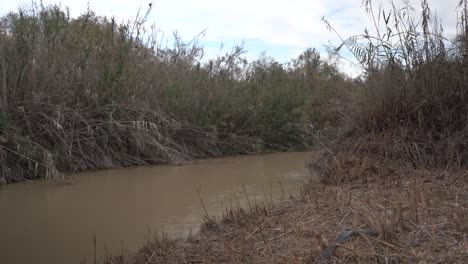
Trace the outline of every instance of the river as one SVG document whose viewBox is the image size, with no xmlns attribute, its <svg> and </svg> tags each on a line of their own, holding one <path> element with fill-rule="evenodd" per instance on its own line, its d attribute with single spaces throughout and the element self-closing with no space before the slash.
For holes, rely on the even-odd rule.
<svg viewBox="0 0 468 264">
<path fill-rule="evenodd" d="M 197 230 L 204 213 L 202 201 L 210 215 L 220 215 L 224 209 L 239 205 L 245 205 L 246 198 L 244 187 L 250 201 L 265 202 L 277 201 L 285 195 L 295 194 L 307 174 L 305 165 L 309 152 L 293 152 L 199 160 L 187 165 L 179 166 L 160 165 L 87 172 L 65 176 L 63 181 L 53 182 L 42 181 L 26 182 L 0 186 L 0 263 L 10 264 L 43 263 L 53 264 L 57 263 L 94 263 L 94 250 L 93 241 L 95 237 L 98 260 L 102 260 L 106 254 L 118 255 L 136 250 L 148 240 L 154 237 L 155 232 L 167 234 L 172 237 L 182 237 Z"/>
</svg>

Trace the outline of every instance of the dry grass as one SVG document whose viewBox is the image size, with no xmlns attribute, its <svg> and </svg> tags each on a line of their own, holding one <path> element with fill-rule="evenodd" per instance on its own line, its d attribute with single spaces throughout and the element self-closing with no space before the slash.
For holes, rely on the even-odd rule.
<svg viewBox="0 0 468 264">
<path fill-rule="evenodd" d="M 0 17 L 0 183 L 37 178 L 59 177 L 61 172 L 160 163 L 180 163 L 192 159 L 236 154 L 305 149 L 312 144 L 310 121 L 303 116 L 305 101 L 322 87 L 330 87 L 335 81 L 346 82 L 333 63 L 326 63 L 315 50 L 310 49 L 289 64 L 281 64 L 266 56 L 251 62 L 246 61 L 243 48 L 239 47 L 211 59 L 205 58 L 197 37 L 188 42 L 182 41 L 180 36 L 174 34 L 174 44 L 167 46 L 154 27 L 148 27 L 147 19 L 150 9 L 137 15 L 135 21 L 130 23 L 118 23 L 115 19 L 98 16 L 90 10 L 76 18 L 71 17 L 69 11 L 59 6 L 45 6 L 34 1 L 31 6 Z"/>
<path fill-rule="evenodd" d="M 453 41 L 445 37 L 442 29 L 425 0 L 421 1 L 422 13 L 418 15 L 410 5 L 399 5 L 391 1 L 389 10 L 375 6 L 375 1 L 365 0 L 363 4 L 373 23 L 372 28 L 364 30 L 363 34 L 354 35 L 344 40 L 337 50 L 347 47 L 356 58 L 365 74 L 352 92 L 352 106 L 346 114 L 347 124 L 351 124 L 348 134 L 349 139 L 340 139 L 338 145 L 348 145 L 358 137 L 362 144 L 355 144 L 351 148 L 363 152 L 380 159 L 392 159 L 418 167 L 453 168 L 466 168 L 468 157 L 468 86 L 467 79 L 468 59 L 467 55 L 468 41 L 466 23 L 461 23 L 457 29 L 458 35 Z M 460 21 L 466 21 L 467 14 L 466 1 L 459 1 Z M 328 27 L 334 30 L 330 23 L 325 20 Z M 347 151 L 350 147 L 341 148 Z"/>
<path fill-rule="evenodd" d="M 203 224 L 200 232 L 184 240 L 157 240 L 133 255 L 108 260 L 108 263 L 327 263 L 468 263 L 468 173 L 467 169 L 468 151 L 468 95 L 466 50 L 468 46 L 467 1 L 460 1 L 462 28 L 459 38 L 453 43 L 444 38 L 439 27 L 431 27 L 432 17 L 426 0 L 422 0 L 421 25 L 407 15 L 415 15 L 409 5 L 400 8 L 393 4 L 391 12 L 373 8 L 373 0 L 363 2 L 376 27 L 377 36 L 366 33 L 344 40 L 339 48 L 348 47 L 361 64 L 366 73 L 363 79 L 355 83 L 352 90 L 308 102 L 311 114 L 325 134 L 325 126 L 333 130 L 323 137 L 322 148 L 310 162 L 311 177 L 298 197 L 284 200 L 275 205 L 259 205 L 246 209 L 240 208 L 226 212 L 220 219 L 209 217 Z M 377 232 L 378 236 L 357 235 L 341 245 L 333 243 L 344 230 L 362 230 Z M 336 248 L 329 260 L 323 254 L 331 248 Z M 313 113 L 324 107 L 329 108 L 318 115 Z"/>
<path fill-rule="evenodd" d="M 370 176 L 338 185 L 324 185 L 315 177 L 311 177 L 299 197 L 286 199 L 275 205 L 259 205 L 244 209 L 240 208 L 225 212 L 220 219 L 211 218 L 203 223 L 201 231 L 184 240 L 156 239 L 133 255 L 111 259 L 107 263 L 319 263 L 318 259 L 327 247 L 331 245 L 338 235 L 345 230 L 355 230 L 363 228 L 377 231 L 379 235 L 375 237 L 362 235 L 337 246 L 330 263 L 465 263 L 468 259 L 468 171 L 453 172 L 417 170 L 400 166 L 393 166 L 391 174 L 380 178 Z M 341 168 L 356 174 L 362 170 L 361 165 L 343 163 Z M 324 172 L 314 171 L 319 174 Z"/>
</svg>

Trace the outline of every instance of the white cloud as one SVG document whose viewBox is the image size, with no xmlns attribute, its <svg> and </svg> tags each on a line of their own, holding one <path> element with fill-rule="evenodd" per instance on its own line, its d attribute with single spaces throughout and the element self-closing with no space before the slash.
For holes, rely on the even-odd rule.
<svg viewBox="0 0 468 264">
<path fill-rule="evenodd" d="M 155 21 L 157 27 L 168 36 L 174 30 L 178 30 L 184 38 L 191 38 L 207 28 L 204 40 L 211 42 L 223 42 L 228 45 L 239 43 L 243 40 L 255 40 L 264 44 L 265 50 L 278 49 L 284 49 L 285 56 L 307 47 L 315 47 L 319 48 L 330 41 L 339 44 L 337 36 L 333 33 L 329 32 L 321 20 L 322 16 L 326 17 L 343 37 L 362 32 L 365 26 L 370 24 L 369 17 L 361 6 L 363 0 L 343 0 L 337 1 L 315 0 L 233 0 L 229 1 L 215 0 L 160 0 L 155 2 L 153 12 L 149 20 Z M 61 1 L 62 5 L 71 7 L 72 15 L 77 15 L 85 10 L 89 1 L 91 7 L 98 15 L 115 16 L 119 21 L 133 19 L 141 6 L 144 10 L 150 1 L 107 0 L 75 0 L 73 1 Z M 429 0 L 429 4 L 443 22 L 447 33 L 453 34 L 456 23 L 456 7 L 458 0 Z M 0 8 L 0 14 L 16 9 L 20 5 L 31 2 L 22 0 L 11 0 L 3 2 Z M 416 0 L 411 1 L 420 13 L 420 3 Z M 52 0 L 43 0 L 44 4 L 57 2 Z M 375 7 L 382 1 L 373 1 Z M 273 53 L 278 55 L 278 50 Z M 397 4 L 402 2 L 395 0 Z"/>
</svg>

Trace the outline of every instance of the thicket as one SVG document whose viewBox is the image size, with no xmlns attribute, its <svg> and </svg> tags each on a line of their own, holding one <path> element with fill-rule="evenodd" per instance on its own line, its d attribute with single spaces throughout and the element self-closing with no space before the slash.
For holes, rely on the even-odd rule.
<svg viewBox="0 0 468 264">
<path fill-rule="evenodd" d="M 419 11 L 407 1 L 403 1 L 403 6 L 391 1 L 386 8 L 380 5 L 376 8 L 372 0 L 364 0 L 363 5 L 373 24 L 372 30 L 365 29 L 363 33 L 342 39 L 342 44 L 334 50 L 347 49 L 352 53 L 365 73 L 356 83 L 355 88 L 342 95 L 351 103 L 341 105 L 342 123 L 346 129 L 341 129 L 338 138 L 332 138 L 327 153 L 328 161 L 322 177 L 322 181 L 333 183 L 362 178 L 367 174 L 376 174 L 383 162 L 389 161 L 418 168 L 434 168 L 450 170 L 468 167 L 468 61 L 467 52 L 468 44 L 467 1 L 463 0 L 453 7 L 458 9 L 456 36 L 449 38 L 445 36 L 443 27 L 430 8 L 427 0 L 422 0 Z M 328 21 L 324 19 L 325 24 L 339 35 Z"/>
<path fill-rule="evenodd" d="M 90 10 L 76 18 L 70 16 L 69 10 L 56 5 L 50 6 L 34 3 L 30 6 L 0 17 L 0 180 L 6 182 L 42 177 L 47 178 L 57 177 L 61 172 L 158 163 L 178 163 L 197 158 L 204 158 L 224 155 L 305 149 L 311 145 L 313 129 L 311 123 L 318 115 L 304 115 L 304 108 L 312 94 L 322 94 L 325 99 L 329 93 L 326 88 L 338 83 L 345 85 L 349 82 L 338 71 L 334 63 L 324 61 L 316 50 L 310 48 L 288 64 L 281 64 L 266 56 L 251 62 L 244 60 L 244 49 L 240 46 L 225 54 L 211 59 L 204 57 L 204 50 L 196 38 L 186 43 L 175 33 L 173 46 L 166 46 L 153 26 L 148 28 L 148 13 L 140 13 L 133 22 L 119 23 L 113 18 L 101 17 Z"/>
</svg>

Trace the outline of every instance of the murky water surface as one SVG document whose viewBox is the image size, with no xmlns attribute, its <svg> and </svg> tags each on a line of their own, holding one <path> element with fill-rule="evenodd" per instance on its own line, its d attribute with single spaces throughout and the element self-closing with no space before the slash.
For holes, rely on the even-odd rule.
<svg viewBox="0 0 468 264">
<path fill-rule="evenodd" d="M 200 199 L 200 195 L 208 213 L 219 215 L 226 208 L 246 203 L 244 187 L 251 202 L 276 201 L 284 195 L 296 193 L 307 172 L 304 165 L 309 153 L 277 153 L 258 156 L 244 156 L 205 160 L 201 160 L 189 165 L 179 166 L 150 166 L 82 173 L 67 177 L 64 182 L 57 183 L 40 181 L 0 186 L 0 263 L 12 264 L 21 263 L 69 263 L 94 263 L 93 236 L 96 240 L 98 261 L 103 259 L 105 254 L 119 255 L 137 249 L 157 231 L 167 233 L 174 237 L 186 235 L 197 230 L 204 211 Z"/>
</svg>

